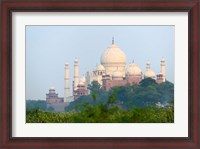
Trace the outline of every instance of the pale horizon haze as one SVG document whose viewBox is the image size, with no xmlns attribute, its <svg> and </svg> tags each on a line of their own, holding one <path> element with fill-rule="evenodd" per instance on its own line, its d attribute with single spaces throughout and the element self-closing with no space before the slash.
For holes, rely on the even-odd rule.
<svg viewBox="0 0 200 149">
<path fill-rule="evenodd" d="M 175 32 L 175 26 L 26 26 L 26 93 L 26 99 L 37 100 L 46 100 L 46 93 L 48 93 L 50 87 L 54 86 L 59 97 L 64 97 L 64 66 L 67 60 L 70 66 L 70 85 L 71 93 L 72 95 L 73 67 L 75 58 L 78 58 L 79 66 L 79 78 L 88 70 L 92 71 L 100 61 L 101 54 L 112 44 L 112 37 L 114 37 L 114 41 L 117 46 L 122 49 L 126 56 L 126 63 L 128 64 L 133 61 L 142 69 L 142 73 L 144 74 L 146 70 L 146 63 L 148 59 L 151 64 L 151 68 L 154 72 L 156 74 L 160 72 L 160 62 L 163 56 L 165 58 L 166 66 L 166 79 L 174 84 L 174 74 Z"/>
</svg>

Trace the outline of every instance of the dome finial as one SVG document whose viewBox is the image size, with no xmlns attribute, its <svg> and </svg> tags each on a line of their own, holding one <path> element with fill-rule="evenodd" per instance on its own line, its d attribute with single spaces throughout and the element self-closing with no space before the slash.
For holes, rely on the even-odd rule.
<svg viewBox="0 0 200 149">
<path fill-rule="evenodd" d="M 112 44 L 114 44 L 114 35 L 112 38 Z"/>
</svg>

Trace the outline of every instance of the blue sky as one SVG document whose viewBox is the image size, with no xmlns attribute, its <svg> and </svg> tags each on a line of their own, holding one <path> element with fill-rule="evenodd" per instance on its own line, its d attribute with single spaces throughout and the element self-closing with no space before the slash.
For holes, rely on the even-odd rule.
<svg viewBox="0 0 200 149">
<path fill-rule="evenodd" d="M 163 56 L 166 61 L 166 77 L 170 82 L 174 82 L 174 58 L 175 36 L 175 26 L 26 26 L 26 99 L 32 99 L 36 100 L 38 99 L 45 100 L 46 94 L 51 86 L 54 86 L 60 97 L 64 97 L 64 65 L 67 60 L 70 64 L 70 77 L 72 83 L 73 75 L 73 63 L 76 56 L 79 61 L 79 76 L 82 76 L 86 71 L 88 69 L 92 70 L 97 64 L 100 64 L 100 57 L 103 52 L 112 42 L 112 36 L 114 36 L 115 44 L 123 50 L 126 55 L 127 63 L 134 61 L 142 70 L 144 75 L 146 67 L 146 61 L 150 60 L 151 64 L 151 68 L 156 74 L 160 72 L 160 61 Z"/>
</svg>

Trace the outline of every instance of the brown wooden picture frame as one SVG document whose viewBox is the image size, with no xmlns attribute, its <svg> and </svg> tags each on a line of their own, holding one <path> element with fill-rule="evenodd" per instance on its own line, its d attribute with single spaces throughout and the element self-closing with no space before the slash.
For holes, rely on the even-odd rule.
<svg viewBox="0 0 200 149">
<path fill-rule="evenodd" d="M 199 0 L 115 0 L 117 1 L 109 0 L 83 0 L 85 1 L 77 0 L 30 0 L 3 0 L 1 3 L 1 35 L 0 80 L 0 148 L 6 149 L 21 148 L 89 148 L 147 148 L 151 149 L 162 148 L 167 148 L 196 149 L 200 149 L 200 119 L 199 80 L 199 58 L 200 54 L 199 50 L 200 21 L 199 23 L 200 11 L 199 12 L 200 4 Z M 188 107 L 189 115 L 188 127 L 189 137 L 158 137 L 154 138 L 136 137 L 96 137 L 84 138 L 80 137 L 76 138 L 68 137 L 57 138 L 39 137 L 12 137 L 12 62 L 12 12 L 188 12 L 189 16 L 188 25 L 189 25 L 188 32 L 189 30 L 188 45 L 188 60 L 189 64 L 188 68 L 189 72 L 188 73 L 189 95 L 188 99 L 189 103 Z"/>
</svg>

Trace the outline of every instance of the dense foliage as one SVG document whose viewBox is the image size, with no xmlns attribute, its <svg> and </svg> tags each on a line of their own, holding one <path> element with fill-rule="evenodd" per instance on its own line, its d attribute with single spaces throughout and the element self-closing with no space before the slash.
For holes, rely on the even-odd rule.
<svg viewBox="0 0 200 149">
<path fill-rule="evenodd" d="M 39 109 L 45 111 L 47 110 L 46 101 L 42 100 L 26 100 L 26 110 L 37 109 Z"/>
<path fill-rule="evenodd" d="M 107 92 L 103 91 L 97 81 L 93 81 L 89 87 L 90 91 L 91 89 L 91 94 L 87 96 L 83 96 L 71 103 L 70 104 L 65 110 L 70 111 L 74 106 L 85 103 L 88 103 L 92 105 L 100 103 L 105 104 L 110 100 L 114 101 L 125 109 L 129 109 L 133 106 L 139 107 L 154 106 L 158 103 L 159 103 L 164 107 L 169 106 L 171 103 L 173 106 L 174 98 L 174 85 L 170 82 L 167 81 L 158 85 L 154 80 L 150 78 L 148 78 L 142 80 L 139 85 L 130 85 L 118 87 L 115 87 L 111 89 Z M 93 99 L 95 96 L 95 102 Z"/>
<path fill-rule="evenodd" d="M 54 110 L 54 108 L 50 106 L 47 106 L 46 101 L 44 100 L 26 100 L 26 110 L 40 109 L 42 111 L 46 111 L 53 112 Z"/>
<path fill-rule="evenodd" d="M 53 112 L 53 109 L 45 107 L 44 101 L 40 101 L 35 106 L 33 101 L 28 101 L 27 103 L 26 122 L 29 123 L 174 123 L 174 109 L 173 105 L 174 101 L 174 85 L 167 81 L 158 85 L 153 79 L 148 78 L 142 80 L 139 85 L 130 85 L 118 87 L 115 87 L 106 92 L 102 88 L 100 84 L 99 85 L 97 81 L 93 81 L 88 87 L 90 91 L 90 95 L 86 96 L 82 96 L 73 102 L 71 102 L 69 106 L 65 107 L 66 112 L 60 113 Z M 29 107 L 37 107 L 36 109 Z"/>
<path fill-rule="evenodd" d="M 29 123 L 173 123 L 174 121 L 174 112 L 172 108 L 167 108 L 149 107 L 137 108 L 135 107 L 128 110 L 125 110 L 117 106 L 98 104 L 99 105 L 92 106 L 88 104 L 81 105 L 84 107 L 81 111 L 75 112 L 65 112 L 61 113 L 49 112 L 44 112 L 38 109 L 32 110 L 27 111 L 26 116 L 26 122 Z"/>
</svg>

